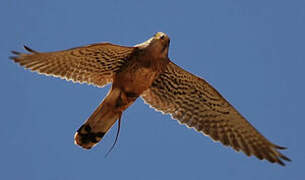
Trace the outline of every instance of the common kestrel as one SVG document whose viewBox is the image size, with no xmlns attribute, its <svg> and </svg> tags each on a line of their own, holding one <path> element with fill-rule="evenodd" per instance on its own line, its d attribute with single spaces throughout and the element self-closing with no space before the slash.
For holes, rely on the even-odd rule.
<svg viewBox="0 0 305 180">
<path fill-rule="evenodd" d="M 25 46 L 28 54 L 12 51 L 16 56 L 10 58 L 16 62 L 28 69 L 43 74 L 58 77 L 75 82 L 91 84 L 100 87 L 112 82 L 112 86 L 107 96 L 88 119 L 77 131 L 75 135 L 75 143 L 86 149 L 90 149 L 100 141 L 117 120 L 120 120 L 123 111 L 131 105 L 140 96 L 153 108 L 166 114 L 170 114 L 171 117 L 190 127 L 211 137 L 213 140 L 222 142 L 226 146 L 230 146 L 237 151 L 242 151 L 249 156 L 254 155 L 260 159 L 266 159 L 271 162 L 284 165 L 283 160 L 290 161 L 290 159 L 282 154 L 278 150 L 286 149 L 272 143 L 262 135 L 228 102 L 210 85 L 204 80 L 184 70 L 169 60 L 168 55 L 170 40 L 166 34 L 158 32 L 151 38 L 143 43 L 130 47 L 121 46 L 108 43 L 102 43 L 79 47 L 62 51 L 41 53 L 33 50 Z"/>
</svg>

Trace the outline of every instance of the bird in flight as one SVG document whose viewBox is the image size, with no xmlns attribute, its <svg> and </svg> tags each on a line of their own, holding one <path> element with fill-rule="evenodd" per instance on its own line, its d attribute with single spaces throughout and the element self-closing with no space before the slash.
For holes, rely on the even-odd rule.
<svg viewBox="0 0 305 180">
<path fill-rule="evenodd" d="M 242 151 L 248 156 L 254 155 L 259 159 L 265 159 L 273 163 L 277 163 L 281 165 L 285 165 L 283 160 L 290 161 L 290 159 L 278 151 L 285 148 L 272 143 L 261 134 L 219 93 L 205 80 L 190 73 L 175 64 L 168 58 L 168 54 L 170 39 L 165 33 L 157 32 L 153 37 L 142 43 L 131 47 L 116 45 L 109 43 L 102 43 L 79 47 L 61 51 L 41 53 L 24 46 L 29 53 L 11 52 L 16 55 L 10 58 L 27 69 L 46 75 L 57 77 L 75 82 L 91 84 L 98 87 L 102 87 L 111 82 L 112 86 L 108 94 L 102 102 L 88 119 L 75 133 L 74 140 L 76 144 L 86 149 L 90 149 L 98 143 L 118 119 L 119 127 L 122 114 L 139 96 L 153 108 L 165 114 L 170 114 L 172 118 L 177 120 L 181 123 L 202 133 L 209 136 L 215 141 L 219 141 L 226 146 L 230 146 L 237 151 Z"/>
</svg>

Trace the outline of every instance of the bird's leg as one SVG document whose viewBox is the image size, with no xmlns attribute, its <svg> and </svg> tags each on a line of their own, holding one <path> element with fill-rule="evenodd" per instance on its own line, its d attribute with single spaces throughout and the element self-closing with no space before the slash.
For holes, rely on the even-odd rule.
<svg viewBox="0 0 305 180">
<path fill-rule="evenodd" d="M 134 102 L 138 96 L 137 96 L 133 93 L 129 93 L 123 92 L 118 100 L 116 104 L 117 108 L 121 109 L 122 111 L 128 107 L 129 105 L 127 104 Z M 119 136 L 121 124 L 121 121 L 122 113 L 121 113 L 118 120 L 118 127 L 117 132 L 114 143 L 113 144 L 109 150 L 106 154 L 105 157 L 107 157 L 113 149 L 115 146 L 117 142 Z"/>
<path fill-rule="evenodd" d="M 113 144 L 109 150 L 106 154 L 105 157 L 107 157 L 113 149 L 117 142 L 120 130 L 121 124 L 121 120 L 122 112 L 121 114 L 118 121 L 118 127 L 117 132 L 114 143 Z"/>
</svg>

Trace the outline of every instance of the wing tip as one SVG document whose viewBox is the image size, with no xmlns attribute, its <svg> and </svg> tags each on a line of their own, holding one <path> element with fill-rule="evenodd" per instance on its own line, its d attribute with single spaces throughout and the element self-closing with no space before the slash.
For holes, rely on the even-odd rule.
<svg viewBox="0 0 305 180">
<path fill-rule="evenodd" d="M 15 55 L 20 55 L 21 53 L 17 51 L 12 50 L 11 53 Z"/>
<path fill-rule="evenodd" d="M 18 56 L 9 56 L 9 60 L 10 59 L 15 61 L 17 57 Z"/>
<path fill-rule="evenodd" d="M 279 156 L 281 159 L 278 158 L 276 162 L 282 166 L 286 166 L 286 164 L 282 160 L 288 161 L 287 162 L 291 162 L 292 160 L 287 157 L 283 155 Z M 281 160 L 281 159 L 283 159 Z"/>
<path fill-rule="evenodd" d="M 13 50 L 10 52 L 14 55 L 13 56 L 9 56 L 9 59 L 11 59 L 15 61 L 16 62 L 18 61 L 21 56 L 26 55 L 28 54 L 23 53 Z M 33 54 L 35 54 L 40 53 L 32 49 L 25 45 L 23 46 L 25 50 Z"/>
<path fill-rule="evenodd" d="M 286 156 L 279 152 L 278 151 L 278 155 L 277 158 L 278 156 L 277 163 L 279 164 L 283 166 L 287 165 L 281 160 L 283 160 L 289 162 L 293 161 L 292 160 Z M 279 150 L 287 150 L 287 147 L 285 147 L 273 144 L 274 147 Z"/>
<path fill-rule="evenodd" d="M 287 148 L 288 147 L 280 146 L 275 144 L 271 144 L 277 149 L 282 150 L 286 150 Z"/>
<path fill-rule="evenodd" d="M 277 156 L 276 154 L 276 158 L 274 162 L 277 163 L 282 166 L 286 166 L 286 165 L 282 160 L 289 162 L 293 161 L 292 160 L 286 156 L 281 153 L 277 151 L 276 150 Z M 280 146 L 276 145 L 274 145 L 275 148 L 281 150 L 285 150 L 288 148 Z M 268 160 L 271 162 L 273 161 Z"/>
<path fill-rule="evenodd" d="M 14 56 L 9 56 L 9 59 L 14 60 L 12 61 L 17 62 L 19 57 L 23 54 L 17 51 L 13 51 L 15 50 L 11 51 L 11 52 L 13 55 Z"/>
<path fill-rule="evenodd" d="M 40 53 L 32 49 L 25 45 L 24 46 L 23 45 L 24 49 L 31 53 Z M 18 56 L 22 55 L 23 53 L 13 50 L 12 49 L 11 53 Z M 10 56 L 10 58 L 13 59 L 11 57 L 15 57 L 14 56 Z"/>
<path fill-rule="evenodd" d="M 25 47 L 23 48 L 29 52 L 34 53 L 38 53 L 38 52 L 32 49 L 25 45 L 22 47 Z"/>
</svg>

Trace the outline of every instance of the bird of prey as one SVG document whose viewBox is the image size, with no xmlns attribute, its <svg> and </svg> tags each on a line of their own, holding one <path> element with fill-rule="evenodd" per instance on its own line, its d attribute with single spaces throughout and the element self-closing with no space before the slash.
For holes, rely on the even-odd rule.
<svg viewBox="0 0 305 180">
<path fill-rule="evenodd" d="M 230 146 L 237 151 L 242 151 L 249 156 L 254 155 L 259 159 L 265 159 L 273 163 L 277 163 L 281 165 L 285 165 L 282 160 L 290 161 L 290 159 L 278 151 L 286 148 L 274 144 L 268 140 L 253 127 L 222 95 L 203 79 L 188 72 L 175 64 L 168 58 L 168 54 L 170 39 L 165 33 L 157 32 L 153 37 L 142 43 L 131 47 L 116 45 L 109 43 L 102 43 L 79 47 L 61 51 L 41 53 L 24 46 L 29 53 L 23 53 L 12 51 L 16 56 L 11 57 L 15 62 L 26 68 L 41 74 L 58 77 L 75 82 L 91 84 L 100 87 L 112 82 L 112 86 L 108 94 L 102 102 L 88 119 L 77 131 L 74 138 L 76 144 L 86 149 L 90 149 L 98 143 L 118 119 L 119 125 L 123 111 L 133 104 L 136 99 L 140 97 L 153 108 L 166 114 L 170 114 L 172 118 L 177 120 L 181 123 L 211 137 L 214 141 L 219 141 L 226 146 Z"/>
</svg>

